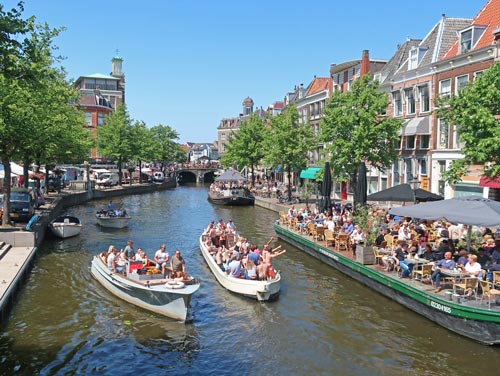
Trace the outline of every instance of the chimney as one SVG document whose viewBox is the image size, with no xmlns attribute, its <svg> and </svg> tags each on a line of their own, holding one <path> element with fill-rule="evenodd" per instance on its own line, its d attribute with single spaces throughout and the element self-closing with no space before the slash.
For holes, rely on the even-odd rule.
<svg viewBox="0 0 500 376">
<path fill-rule="evenodd" d="M 360 73 L 360 77 L 362 77 L 366 74 L 370 72 L 370 68 L 369 51 L 367 50 L 363 50 L 361 64 Z"/>
</svg>

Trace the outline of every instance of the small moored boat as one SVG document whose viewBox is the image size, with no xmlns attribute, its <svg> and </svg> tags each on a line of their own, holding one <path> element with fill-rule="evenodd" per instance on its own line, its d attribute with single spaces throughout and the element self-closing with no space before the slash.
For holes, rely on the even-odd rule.
<svg viewBox="0 0 500 376">
<path fill-rule="evenodd" d="M 143 262 L 132 262 L 126 265 L 125 275 L 120 274 L 112 271 L 108 268 L 105 260 L 106 252 L 93 256 L 91 264 L 91 274 L 110 292 L 123 300 L 142 308 L 155 313 L 184 322 L 188 316 L 188 311 L 192 295 L 199 289 L 200 285 L 198 281 L 192 278 L 188 280 L 182 281 L 165 279 L 161 273 L 157 273 L 154 267 L 145 268 L 141 268 Z"/>
<path fill-rule="evenodd" d="M 64 216 L 60 216 L 56 218 L 50 222 L 49 227 L 52 233 L 56 236 L 63 239 L 79 235 L 82 228 L 82 223 L 77 217 L 65 215 Z"/>
<path fill-rule="evenodd" d="M 200 249 L 202 254 L 210 269 L 220 284 L 225 288 L 231 292 L 262 301 L 266 301 L 275 299 L 279 296 L 281 276 L 278 271 L 275 276 L 272 280 L 266 280 L 262 281 L 256 280 L 250 280 L 232 277 L 225 273 L 217 264 L 213 257 L 210 253 L 205 243 L 208 238 L 207 235 L 202 234 L 200 237 Z"/>
<path fill-rule="evenodd" d="M 109 214 L 109 212 L 99 212 L 96 214 L 97 222 L 98 224 L 103 227 L 120 229 L 128 226 L 128 222 L 131 220 L 131 216 L 127 215 L 117 215 Z"/>
</svg>

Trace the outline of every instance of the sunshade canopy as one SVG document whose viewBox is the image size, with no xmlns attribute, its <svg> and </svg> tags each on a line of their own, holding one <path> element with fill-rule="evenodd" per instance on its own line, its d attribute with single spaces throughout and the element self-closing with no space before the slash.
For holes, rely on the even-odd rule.
<svg viewBox="0 0 500 376">
<path fill-rule="evenodd" d="M 247 179 L 237 171 L 231 168 L 230 168 L 224 172 L 215 179 L 217 181 L 246 181 Z"/>
<path fill-rule="evenodd" d="M 416 201 L 421 202 L 442 200 L 444 198 L 442 196 L 438 195 L 420 188 L 415 191 L 414 192 L 409 184 L 401 184 L 372 194 L 367 197 L 367 201 L 385 201 L 408 202 L 414 202 Z"/>
<path fill-rule="evenodd" d="M 306 169 L 302 170 L 300 174 L 300 178 L 311 179 L 315 181 L 317 173 L 322 169 L 319 167 L 309 167 Z"/>
<path fill-rule="evenodd" d="M 420 219 L 431 219 L 438 220 L 444 218 L 449 222 L 486 227 L 500 227 L 500 202 L 495 201 L 483 198 L 479 196 L 465 196 L 451 199 L 408 206 L 398 207 L 390 209 L 389 214 L 410 217 Z"/>
</svg>

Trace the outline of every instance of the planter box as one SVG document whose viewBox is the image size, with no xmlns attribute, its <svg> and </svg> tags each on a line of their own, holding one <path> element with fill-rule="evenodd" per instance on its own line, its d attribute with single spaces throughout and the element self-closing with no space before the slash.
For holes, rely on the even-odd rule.
<svg viewBox="0 0 500 376">
<path fill-rule="evenodd" d="M 362 264 L 367 265 L 372 265 L 375 263 L 375 259 L 372 246 L 368 246 L 358 245 L 356 247 L 356 261 Z"/>
</svg>

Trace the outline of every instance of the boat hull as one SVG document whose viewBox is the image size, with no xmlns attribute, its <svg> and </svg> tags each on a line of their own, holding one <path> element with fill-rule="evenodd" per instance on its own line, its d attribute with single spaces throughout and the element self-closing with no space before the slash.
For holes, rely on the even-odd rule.
<svg viewBox="0 0 500 376">
<path fill-rule="evenodd" d="M 96 216 L 98 225 L 99 225 L 103 227 L 120 229 L 128 226 L 128 222 L 130 221 L 131 217 L 102 217 Z"/>
<path fill-rule="evenodd" d="M 91 265 L 91 274 L 98 282 L 110 292 L 121 299 L 146 310 L 177 320 L 184 322 L 186 320 L 192 295 L 199 289 L 199 283 L 185 286 L 183 289 L 170 289 L 166 287 L 164 281 L 159 284 L 150 284 L 138 283 L 130 279 L 109 270 L 102 260 L 98 256 L 94 256 Z"/>
<path fill-rule="evenodd" d="M 263 281 L 249 280 L 231 277 L 221 270 L 209 252 L 204 243 L 204 234 L 200 238 L 200 249 L 202 254 L 212 273 L 223 287 L 232 292 L 241 295 L 261 301 L 275 300 L 279 296 L 281 277 L 279 272 L 277 273 L 275 278 L 271 281 Z"/>
<path fill-rule="evenodd" d="M 274 229 L 280 238 L 292 244 L 301 250 L 329 265 L 378 292 L 442 326 L 464 336 L 487 345 L 500 345 L 500 312 L 492 310 L 472 307 L 446 300 L 409 285 L 398 279 L 350 259 L 339 253 L 325 247 L 314 241 L 295 233 L 276 222 Z"/>
<path fill-rule="evenodd" d="M 55 219 L 48 225 L 51 231 L 55 236 L 63 239 L 79 235 L 82 229 L 82 225 L 79 219 L 75 217 L 67 216 L 63 216 Z"/>
<path fill-rule="evenodd" d="M 216 193 L 209 191 L 208 196 L 209 201 L 215 204 L 219 205 L 242 206 L 247 206 L 254 205 L 255 201 L 255 197 L 251 195 L 247 195 L 242 193 L 238 193 L 230 194 L 229 195 Z"/>
</svg>

